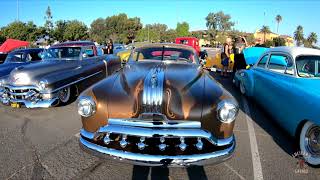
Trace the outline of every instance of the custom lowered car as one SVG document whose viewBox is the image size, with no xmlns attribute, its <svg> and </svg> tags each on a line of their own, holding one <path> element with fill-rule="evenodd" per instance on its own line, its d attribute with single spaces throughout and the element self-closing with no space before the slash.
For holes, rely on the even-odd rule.
<svg viewBox="0 0 320 180">
<path fill-rule="evenodd" d="M 116 57 L 109 57 L 107 61 L 105 56 L 97 56 L 96 47 L 93 42 L 83 41 L 76 42 L 67 42 L 51 46 L 45 53 L 43 62 L 18 67 L 11 71 L 9 77 L 0 81 L 0 99 L 3 104 L 15 107 L 24 106 L 28 108 L 46 107 L 55 106 L 59 104 L 65 104 L 70 101 L 86 88 L 98 81 L 104 78 L 120 67 L 120 60 Z"/>
<path fill-rule="evenodd" d="M 235 148 L 235 139 L 233 133 L 233 129 L 238 110 L 238 105 L 235 99 L 201 67 L 196 51 L 191 47 L 185 45 L 171 44 L 150 44 L 133 50 L 127 64 L 117 73 L 92 86 L 81 95 L 78 100 L 78 112 L 81 116 L 83 127 L 80 131 L 80 144 L 83 149 L 99 156 L 117 158 L 134 164 L 150 166 L 177 166 L 200 165 L 223 162 L 232 156 Z"/>
<path fill-rule="evenodd" d="M 295 137 L 306 162 L 313 165 L 320 165 L 320 115 L 319 111 L 320 107 L 320 51 L 314 49 L 294 47 L 280 47 L 269 49 L 262 55 L 254 66 L 247 70 L 243 70 L 239 71 L 239 81 L 241 93 L 253 98 L 267 110 L 276 120 L 291 136 Z"/>
<path fill-rule="evenodd" d="M 22 49 L 16 50 L 8 54 L 8 55 L 4 63 L 0 65 L 0 77 L 3 77 L 9 75 L 12 70 L 17 67 L 33 63 L 39 62 L 42 60 L 41 55 L 44 49 L 40 48 L 32 48 L 28 49 Z"/>
</svg>

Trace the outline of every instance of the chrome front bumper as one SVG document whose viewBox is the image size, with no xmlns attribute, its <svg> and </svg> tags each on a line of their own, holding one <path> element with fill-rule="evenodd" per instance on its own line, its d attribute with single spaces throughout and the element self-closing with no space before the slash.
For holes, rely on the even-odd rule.
<svg viewBox="0 0 320 180">
<path fill-rule="evenodd" d="M 131 164 L 147 166 L 167 166 L 174 167 L 196 165 L 200 166 L 210 164 L 214 164 L 222 162 L 230 158 L 234 152 L 236 144 L 234 136 L 226 139 L 216 139 L 207 131 L 192 127 L 192 122 L 188 122 L 185 124 L 180 125 L 175 123 L 172 124 L 173 127 L 167 124 L 159 125 L 155 125 L 150 122 L 136 122 L 113 119 L 109 119 L 108 125 L 100 128 L 96 133 L 91 133 L 81 128 L 80 135 L 80 146 L 86 151 L 92 154 L 103 158 L 112 159 L 116 159 L 123 162 L 127 162 Z M 131 151 L 132 147 L 129 149 L 116 149 L 100 143 L 98 142 L 97 137 L 103 133 L 118 134 L 129 136 L 143 137 L 146 138 L 164 137 L 167 141 L 175 137 L 188 139 L 189 138 L 201 138 L 212 144 L 209 144 L 217 148 L 217 150 L 210 152 L 206 151 L 207 146 L 203 146 L 203 151 L 199 151 L 195 150 L 195 153 L 187 154 L 180 152 L 170 151 L 174 153 L 169 155 L 163 154 L 149 154 L 144 151 L 139 152 L 135 151 Z M 132 142 L 128 139 L 127 143 L 137 147 L 137 143 Z M 196 149 L 194 144 L 188 144 L 187 147 Z M 158 140 L 152 139 L 153 143 Z M 113 143 L 120 143 L 120 137 L 119 141 Z M 149 126 L 144 126 L 149 123 Z M 150 126 L 155 126 L 151 129 Z M 178 147 L 177 143 L 176 147 Z"/>
<path fill-rule="evenodd" d="M 56 103 L 58 99 L 59 98 L 53 97 L 49 99 L 43 99 L 41 98 L 42 94 L 40 94 L 38 89 L 36 87 L 32 86 L 14 86 L 8 85 L 0 89 L 0 102 L 5 105 L 9 105 L 13 103 L 17 103 L 28 108 L 46 108 L 50 107 Z"/>
</svg>

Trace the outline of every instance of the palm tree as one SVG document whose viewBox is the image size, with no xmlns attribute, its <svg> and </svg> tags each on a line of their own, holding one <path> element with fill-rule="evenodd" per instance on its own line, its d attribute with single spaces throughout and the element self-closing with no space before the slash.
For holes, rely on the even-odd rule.
<svg viewBox="0 0 320 180">
<path fill-rule="evenodd" d="M 270 26 L 264 26 L 266 25 L 262 26 L 261 30 L 260 28 L 260 33 L 261 31 L 264 35 L 264 44 L 266 41 L 266 34 L 271 32 L 270 28 L 268 27 Z"/>
<path fill-rule="evenodd" d="M 278 33 L 279 25 L 282 20 L 282 16 L 281 15 L 277 15 L 275 19 L 276 19 L 277 23 L 277 35 Z"/>
<path fill-rule="evenodd" d="M 304 40 L 303 27 L 300 25 L 299 25 L 294 33 L 294 39 L 296 40 L 297 44 L 297 46 L 301 46 Z"/>
<path fill-rule="evenodd" d="M 316 42 L 317 44 L 317 34 L 315 32 L 311 32 L 307 39 L 307 40 L 310 44 L 311 45 L 315 44 Z"/>
</svg>

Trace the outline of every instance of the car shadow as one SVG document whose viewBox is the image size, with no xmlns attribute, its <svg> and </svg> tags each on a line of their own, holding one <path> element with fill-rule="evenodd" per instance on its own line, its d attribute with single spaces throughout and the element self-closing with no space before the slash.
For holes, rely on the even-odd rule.
<svg viewBox="0 0 320 180">
<path fill-rule="evenodd" d="M 252 99 L 251 98 L 243 97 L 240 92 L 241 91 L 236 88 L 232 82 L 232 76 L 228 77 L 221 77 L 220 74 L 216 73 L 210 73 L 212 77 L 213 77 L 227 90 L 236 98 L 239 103 L 240 109 L 247 115 L 258 125 L 267 133 L 272 137 L 276 144 L 280 147 L 287 153 L 291 155 L 298 150 L 297 149 L 296 145 L 293 140 L 295 140 L 278 124 L 277 123 L 271 115 L 264 110 L 259 104 Z M 243 98 L 245 98 L 249 107 L 250 111 L 248 115 L 244 109 L 243 104 Z"/>
<path fill-rule="evenodd" d="M 170 176 L 168 167 L 156 167 L 140 166 L 136 165 L 133 168 L 132 180 L 145 180 L 149 179 L 149 173 L 150 175 L 150 179 L 155 180 L 167 180 L 172 179 Z M 186 168 L 188 176 L 190 180 L 205 180 L 209 179 L 207 177 L 204 169 L 203 166 L 191 166 Z"/>
</svg>

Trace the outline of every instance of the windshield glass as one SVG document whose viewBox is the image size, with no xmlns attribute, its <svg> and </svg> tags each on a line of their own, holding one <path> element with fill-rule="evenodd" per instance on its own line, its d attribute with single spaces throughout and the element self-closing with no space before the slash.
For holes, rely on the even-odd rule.
<svg viewBox="0 0 320 180">
<path fill-rule="evenodd" d="M 131 55 L 131 59 L 135 61 L 150 60 L 169 61 L 176 61 L 199 64 L 198 63 L 198 57 L 191 51 L 186 49 L 171 47 L 167 47 L 163 46 L 165 47 L 159 47 L 141 48 L 137 48 Z"/>
<path fill-rule="evenodd" d="M 296 63 L 298 75 L 301 77 L 320 77 L 320 56 L 300 56 L 296 58 Z"/>
<path fill-rule="evenodd" d="M 75 60 L 79 59 L 80 54 L 81 50 L 81 47 L 52 47 L 54 48 L 49 48 L 44 54 L 44 59 L 57 59 L 71 60 Z"/>
<path fill-rule="evenodd" d="M 23 54 L 24 53 L 19 52 L 21 53 L 10 53 L 7 57 L 5 61 L 8 62 L 22 62 L 24 61 Z"/>
</svg>

